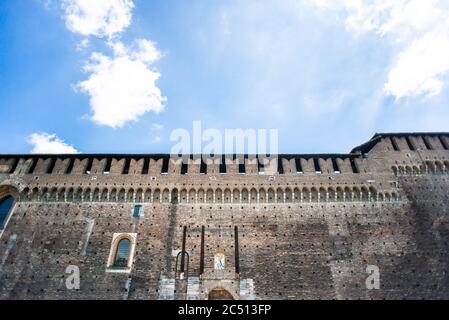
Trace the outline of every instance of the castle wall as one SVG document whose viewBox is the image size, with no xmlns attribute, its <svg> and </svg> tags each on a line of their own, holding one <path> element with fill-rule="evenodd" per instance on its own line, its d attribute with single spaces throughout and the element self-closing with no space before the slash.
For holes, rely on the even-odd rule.
<svg viewBox="0 0 449 320">
<path fill-rule="evenodd" d="M 205 299 L 213 288 L 224 288 L 236 299 L 354 299 L 449 298 L 448 267 L 449 153 L 444 144 L 446 137 L 430 137 L 427 142 L 433 149 L 428 149 L 420 137 L 411 136 L 408 143 L 403 136 L 394 139 L 399 151 L 394 150 L 390 137 L 383 137 L 365 154 L 322 156 L 280 157 L 283 173 L 259 175 L 257 165 L 245 159 L 245 174 L 239 173 L 239 164 L 228 159 L 226 174 L 220 174 L 219 164 L 207 164 L 207 174 L 200 174 L 201 167 L 198 161 L 190 160 L 187 174 L 181 174 L 181 163 L 168 162 L 167 174 L 161 174 L 166 157 L 149 158 L 148 174 L 143 174 L 144 157 L 112 158 L 110 172 L 104 174 L 107 157 L 93 157 L 90 174 L 86 174 L 89 156 L 56 157 L 52 174 L 47 174 L 52 158 L 0 157 L 0 188 L 14 188 L 17 192 L 14 210 L 0 234 L 0 299 Z M 135 251 L 130 272 L 118 272 L 108 267 L 113 237 L 118 233 L 136 234 Z M 81 280 L 79 290 L 66 289 L 66 268 L 70 265 L 79 266 Z M 367 266 L 377 266 L 380 273 L 380 289 L 366 289 Z M 215 269 L 216 254 L 225 254 L 224 269 Z M 136 204 L 143 205 L 143 217 L 132 216 Z M 184 273 L 180 268 L 184 248 Z M 71 161 L 74 165 L 70 173 L 66 174 Z M 337 173 L 332 158 L 339 165 Z M 416 149 L 409 150 L 410 141 Z M 33 173 L 28 173 L 35 161 Z"/>
</svg>

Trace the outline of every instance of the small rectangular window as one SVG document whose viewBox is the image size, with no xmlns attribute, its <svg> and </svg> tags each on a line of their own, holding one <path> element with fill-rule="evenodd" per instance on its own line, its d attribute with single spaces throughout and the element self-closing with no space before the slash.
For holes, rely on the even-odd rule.
<svg viewBox="0 0 449 320">
<path fill-rule="evenodd" d="M 133 211 L 133 217 L 135 218 L 139 218 L 143 216 L 143 206 L 141 205 L 135 205 Z"/>
</svg>

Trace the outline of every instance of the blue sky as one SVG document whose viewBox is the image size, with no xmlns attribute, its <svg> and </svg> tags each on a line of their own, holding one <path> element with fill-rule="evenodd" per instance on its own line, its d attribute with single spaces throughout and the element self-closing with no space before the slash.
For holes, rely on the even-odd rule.
<svg viewBox="0 0 449 320">
<path fill-rule="evenodd" d="M 427 131 L 448 131 L 449 9 L 444 1 L 388 0 L 366 1 L 359 0 L 265 1 L 248 0 L 240 1 L 111 0 L 92 8 L 83 0 L 17 0 L 0 2 L 0 116 L 2 120 L 0 153 L 52 152 L 115 153 L 168 153 L 173 144 L 169 139 L 170 132 L 177 128 L 192 129 L 192 121 L 201 120 L 204 128 L 228 129 L 241 128 L 279 129 L 279 151 L 283 153 L 321 153 L 344 152 L 367 140 L 376 132 Z"/>
</svg>

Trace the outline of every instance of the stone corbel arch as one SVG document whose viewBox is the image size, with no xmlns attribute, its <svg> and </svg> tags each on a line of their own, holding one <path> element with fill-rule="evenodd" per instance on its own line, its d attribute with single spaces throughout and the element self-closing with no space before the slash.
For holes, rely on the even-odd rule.
<svg viewBox="0 0 449 320">
<path fill-rule="evenodd" d="M 11 183 L 5 183 L 5 182 L 0 184 L 0 199 L 2 199 L 6 197 L 7 196 L 11 196 L 17 201 L 19 200 L 20 194 L 24 187 L 19 184 Z"/>
<path fill-rule="evenodd" d="M 0 192 L 5 191 L 5 190 L 12 193 L 7 195 L 11 195 L 15 197 L 17 200 L 20 194 L 26 186 L 26 184 L 22 179 L 14 178 L 13 179 L 9 179 L 5 180 L 0 183 Z"/>
<path fill-rule="evenodd" d="M 0 237 L 2 236 L 3 232 L 3 231 L 6 227 L 14 211 L 14 209 L 17 203 L 20 199 L 20 191 L 14 186 L 7 184 L 2 183 L 0 186 L 0 202 L 2 202 L 5 198 L 9 197 L 13 197 L 13 202 L 6 215 L 0 222 Z"/>
</svg>

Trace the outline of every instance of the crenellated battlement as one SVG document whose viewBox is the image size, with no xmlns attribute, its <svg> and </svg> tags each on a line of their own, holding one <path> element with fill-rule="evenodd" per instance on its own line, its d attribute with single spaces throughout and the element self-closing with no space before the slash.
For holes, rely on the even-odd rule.
<svg viewBox="0 0 449 320">
<path fill-rule="evenodd" d="M 268 157 L 253 155 L 219 155 L 203 156 L 199 155 L 177 156 L 166 154 L 90 154 L 58 155 L 0 155 L 0 174 L 21 175 L 131 175 L 188 175 L 203 174 L 207 175 L 224 174 L 235 175 L 239 174 L 254 175 L 264 174 L 266 159 L 277 161 L 273 174 L 278 175 L 324 174 L 354 174 L 367 173 L 375 169 L 368 165 L 367 160 L 375 158 L 379 155 L 392 159 L 405 153 L 410 160 L 416 162 L 407 164 L 419 166 L 427 160 L 438 158 L 444 163 L 449 157 L 449 133 L 441 133 L 423 134 L 416 134 L 377 134 L 369 141 L 355 148 L 349 154 L 281 154 Z M 375 168 L 376 173 L 381 169 L 388 171 L 392 168 L 386 166 Z M 385 152 L 390 153 L 386 157 Z"/>
</svg>

